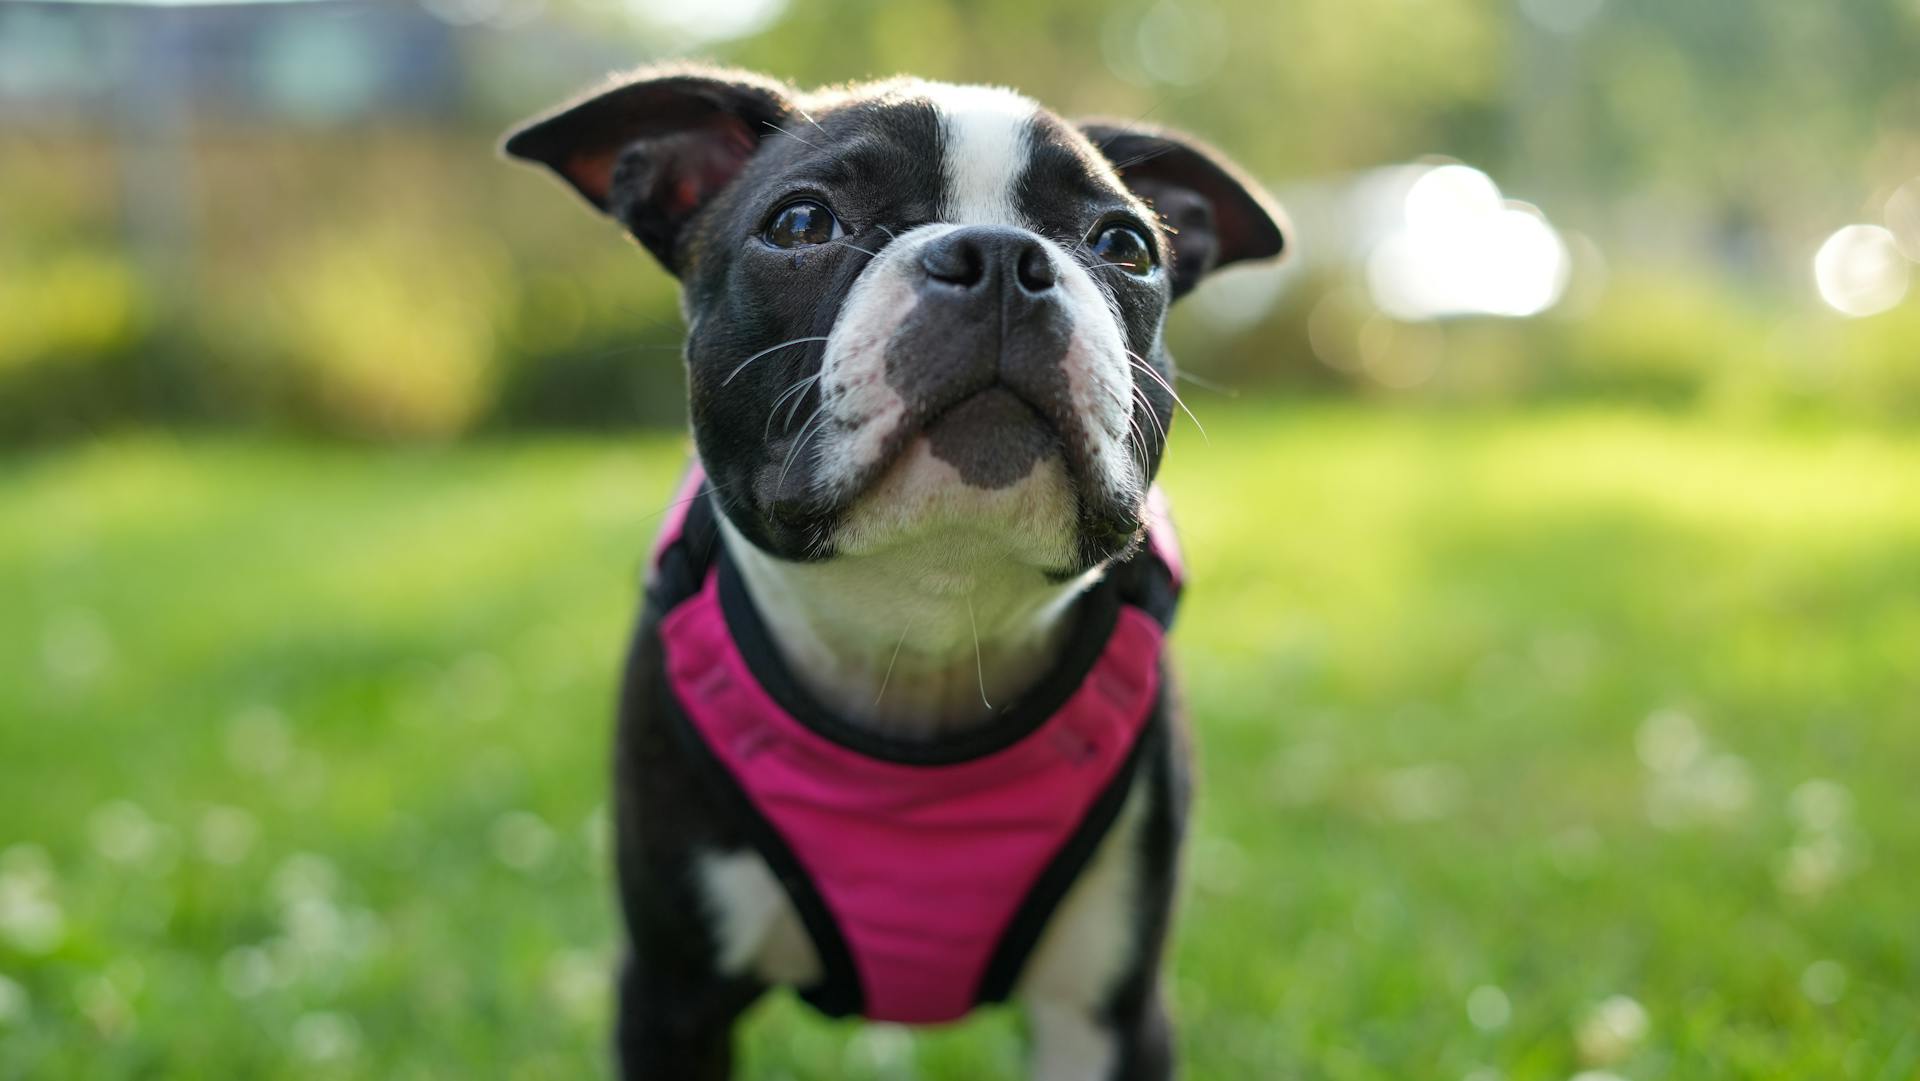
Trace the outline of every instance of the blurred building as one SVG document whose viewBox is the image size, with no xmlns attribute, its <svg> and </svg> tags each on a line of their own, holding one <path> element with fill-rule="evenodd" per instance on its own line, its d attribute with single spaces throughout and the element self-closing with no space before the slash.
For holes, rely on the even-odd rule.
<svg viewBox="0 0 1920 1081">
<path fill-rule="evenodd" d="M 8 124 L 69 127 L 77 120 L 111 121 L 130 112 L 148 115 L 162 98 L 198 112 L 295 118 L 317 122 L 347 120 L 373 112 L 441 116 L 457 108 L 465 95 L 456 28 L 417 5 L 356 0 L 182 5 L 30 2 L 0 4 L 0 115 Z"/>
</svg>

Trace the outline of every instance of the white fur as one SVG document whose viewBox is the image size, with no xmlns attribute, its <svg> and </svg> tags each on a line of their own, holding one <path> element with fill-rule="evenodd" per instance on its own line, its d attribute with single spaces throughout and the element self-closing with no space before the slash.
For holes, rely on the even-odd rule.
<svg viewBox="0 0 1920 1081">
<path fill-rule="evenodd" d="M 1136 956 L 1136 902 L 1139 896 L 1138 836 L 1146 809 L 1143 776 L 1135 780 L 1116 822 L 1053 916 L 1028 961 L 1015 993 L 1026 1002 L 1033 1031 L 1033 1077 L 1041 1081 L 1095 1081 L 1109 1077 L 1116 1055 L 1112 1035 L 1097 1019 L 1109 995 Z"/>
<path fill-rule="evenodd" d="M 1049 1000 L 1040 1000 L 1026 1004 L 1032 1035 L 1029 1076 L 1036 1081 L 1105 1081 L 1112 1076 L 1118 1055 L 1112 1033 L 1098 1022 L 1095 1015 L 1080 1008 Z"/>
<path fill-rule="evenodd" d="M 843 553 L 822 563 L 791 563 L 766 555 L 723 521 L 722 537 L 783 659 L 811 694 L 842 716 L 898 736 L 924 738 L 965 727 L 1007 704 L 1049 668 L 1068 627 L 1064 616 L 1072 601 L 1098 574 L 1062 583 L 1047 582 L 1038 567 L 1020 562 L 1017 529 L 954 525 L 864 554 Z M 1010 489 L 978 493 L 980 504 L 1018 505 L 1021 491 L 1064 491 L 1061 482 L 1031 479 Z M 928 469 L 952 469 L 919 449 Z M 1005 512 L 984 518 L 989 525 L 1006 522 Z M 1060 467 L 1046 462 L 1037 473 Z"/>
<path fill-rule="evenodd" d="M 719 968 L 726 975 L 752 974 L 771 983 L 801 987 L 818 981 L 822 970 L 814 946 L 788 897 L 761 856 L 749 849 L 730 853 L 706 852 L 696 858 L 696 871 L 720 947 Z"/>
<path fill-rule="evenodd" d="M 1029 154 L 1030 131 L 1040 108 L 1031 100 L 1007 88 L 928 83 L 923 91 L 940 112 L 945 149 L 942 168 L 948 183 L 948 197 L 942 213 L 945 221 L 967 225 L 1028 226 L 1018 213 L 1013 191 Z"/>
</svg>

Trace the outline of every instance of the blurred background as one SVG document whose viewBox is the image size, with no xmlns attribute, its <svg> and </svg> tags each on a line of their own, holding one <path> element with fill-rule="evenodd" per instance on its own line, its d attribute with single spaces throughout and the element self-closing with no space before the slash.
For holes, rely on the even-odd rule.
<svg viewBox="0 0 1920 1081">
<path fill-rule="evenodd" d="M 1299 260 L 1209 292 L 1180 324 L 1177 354 L 1190 370 L 1243 389 L 1501 403 L 1604 397 L 1675 407 L 1905 419 L 1920 413 L 1920 307 L 1904 301 L 1920 242 L 1920 20 L 1902 0 L 1823 4 L 1582 0 L 1366 0 L 1360 3 L 786 3 L 781 0 L 439 0 L 418 4 L 320 1 L 199 5 L 8 3 L 0 7 L 0 436 L 12 441 L 78 437 L 131 424 L 238 426 L 392 439 L 443 439 L 481 430 L 680 423 L 678 379 L 670 352 L 639 364 L 634 349 L 677 343 L 673 285 L 526 171 L 500 167 L 491 149 L 509 123 L 624 65 L 691 52 L 761 68 L 809 84 L 901 72 L 1020 86 L 1067 115 L 1109 114 L 1198 129 L 1266 180 L 1299 220 Z"/>
<path fill-rule="evenodd" d="M 611 71 L 660 57 L 707 56 L 810 84 L 900 73 L 1018 86 L 1064 114 L 1134 117 L 1199 133 L 1263 179 L 1295 219 L 1297 247 L 1285 267 L 1229 272 L 1181 305 L 1170 332 L 1200 432 L 1179 431 L 1166 473 L 1197 573 L 1179 636 L 1206 774 L 1173 989 L 1196 1078 L 1920 1078 L 1920 821 L 1910 793 L 1920 749 L 1920 323 L 1920 2 L 1759 0 L 295 0 L 198 4 L 2 1 L 0 9 L 0 1078 L 600 1076 L 613 934 L 605 879 L 604 734 L 640 558 L 685 452 L 675 283 L 548 179 L 495 157 L 500 132 Z M 752 1079 L 1015 1077 L 1018 1021 L 999 1015 L 936 1034 L 823 1023 L 778 997 L 755 1015 L 743 1070 Z"/>
</svg>

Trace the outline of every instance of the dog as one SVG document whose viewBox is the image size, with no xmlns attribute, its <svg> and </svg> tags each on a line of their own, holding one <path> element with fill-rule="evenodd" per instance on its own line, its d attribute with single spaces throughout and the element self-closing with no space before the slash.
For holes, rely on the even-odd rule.
<svg viewBox="0 0 1920 1081">
<path fill-rule="evenodd" d="M 1188 760 L 1161 654 L 1182 571 L 1155 478 L 1177 399 L 1162 327 L 1170 305 L 1220 267 L 1282 254 L 1283 216 L 1234 165 L 1192 138 L 1139 123 L 1069 122 L 1011 90 L 899 79 L 804 92 L 751 72 L 674 65 L 636 72 L 525 124 L 506 138 L 504 153 L 546 167 L 633 237 L 681 282 L 694 462 L 654 556 L 621 690 L 614 766 L 617 881 L 629 946 L 619 972 L 615 1049 L 624 1078 L 717 1081 L 731 1076 L 735 1021 L 770 986 L 790 986 L 825 1013 L 917 1024 L 947 1023 L 986 1003 L 1018 998 L 1030 1015 L 1034 1075 L 1049 1081 L 1170 1078 L 1176 1056 L 1161 974 L 1188 798 Z"/>
</svg>

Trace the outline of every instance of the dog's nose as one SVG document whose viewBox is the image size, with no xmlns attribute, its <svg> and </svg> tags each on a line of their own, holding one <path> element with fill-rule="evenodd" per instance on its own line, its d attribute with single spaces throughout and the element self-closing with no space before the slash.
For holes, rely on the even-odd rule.
<svg viewBox="0 0 1920 1081">
<path fill-rule="evenodd" d="M 1001 289 L 1003 282 L 1014 285 L 1027 294 L 1043 294 L 1058 282 L 1058 273 L 1052 259 L 1035 235 L 1019 229 L 995 226 L 977 226 L 958 229 L 928 244 L 922 251 L 921 263 L 930 279 L 965 291 Z"/>
</svg>

